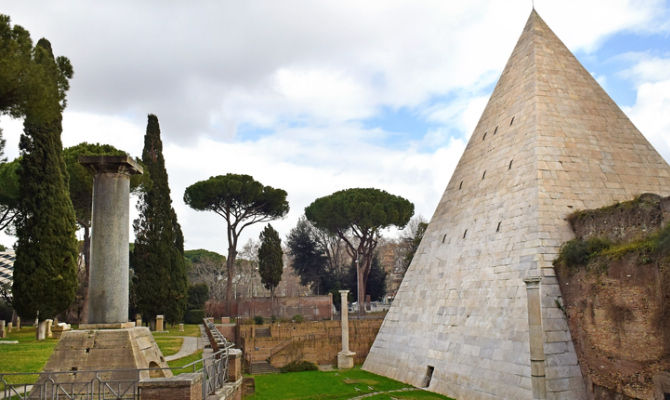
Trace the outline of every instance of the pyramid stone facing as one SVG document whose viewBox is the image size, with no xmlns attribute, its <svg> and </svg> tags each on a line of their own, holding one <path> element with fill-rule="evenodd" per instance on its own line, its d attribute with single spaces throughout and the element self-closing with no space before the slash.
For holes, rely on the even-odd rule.
<svg viewBox="0 0 670 400">
<path fill-rule="evenodd" d="M 536 369 L 532 374 L 526 278 L 541 277 L 539 288 L 541 320 L 539 352 L 543 352 L 545 379 L 540 383 L 548 399 L 586 399 L 586 390 L 561 304 L 561 296 L 552 265 L 562 243 L 574 237 L 565 216 L 577 210 L 600 207 L 647 192 L 670 196 L 670 167 L 536 13 L 532 11 L 520 38 L 463 153 L 366 360 L 363 369 L 460 399 L 522 399 L 541 398 Z"/>
</svg>

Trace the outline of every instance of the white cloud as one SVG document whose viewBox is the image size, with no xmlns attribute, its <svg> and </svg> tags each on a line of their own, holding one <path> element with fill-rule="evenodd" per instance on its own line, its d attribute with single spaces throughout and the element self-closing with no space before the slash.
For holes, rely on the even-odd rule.
<svg viewBox="0 0 670 400">
<path fill-rule="evenodd" d="M 528 0 L 449 2 L 434 0 L 410 2 L 390 0 L 299 1 L 179 2 L 121 0 L 102 4 L 79 0 L 7 3 L 2 10 L 30 31 L 33 38 L 48 37 L 56 54 L 70 57 L 75 70 L 64 120 L 63 143 L 67 146 L 83 141 L 109 143 L 139 156 L 148 112 L 159 115 L 174 205 L 184 229 L 187 247 L 204 247 L 223 252 L 226 246 L 221 218 L 212 213 L 197 213 L 184 205 L 181 198 L 187 184 L 226 172 L 249 173 L 263 183 L 286 189 L 292 206 L 290 216 L 276 225 L 284 235 L 311 200 L 342 188 L 372 186 L 410 198 L 419 213 L 430 218 L 465 144 L 489 97 L 485 89 L 497 79 L 531 9 Z M 572 50 L 591 52 L 616 32 L 667 32 L 667 5 L 659 0 L 535 1 L 539 13 Z M 630 113 L 642 131 L 667 147 L 667 123 L 657 116 L 667 115 L 667 64 L 651 62 L 634 72 L 640 86 L 637 103 Z M 385 144 L 392 134 L 380 129 L 363 129 L 362 119 L 378 116 L 379 109 L 407 109 L 436 126 L 411 138 L 408 150 Z M 21 122 L 0 119 L 8 140 L 7 153 L 16 155 Z M 240 125 L 267 129 L 261 138 L 241 138 L 235 133 Z M 594 71 L 600 81 L 608 76 Z"/>
</svg>

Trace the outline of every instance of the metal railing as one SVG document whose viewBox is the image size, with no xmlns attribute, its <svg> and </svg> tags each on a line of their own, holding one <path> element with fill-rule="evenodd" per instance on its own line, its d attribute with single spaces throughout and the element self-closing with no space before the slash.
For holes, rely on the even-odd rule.
<svg viewBox="0 0 670 400">
<path fill-rule="evenodd" d="M 25 400 L 54 400 L 58 399 L 79 400 L 139 400 L 141 390 L 139 385 L 141 372 L 145 371 L 162 373 L 166 369 L 183 372 L 188 371 L 202 374 L 202 384 L 203 400 L 209 395 L 222 388 L 227 379 L 229 350 L 233 347 L 233 343 L 227 342 L 225 347 L 216 352 L 181 367 L 161 368 L 98 370 L 31 373 L 0 373 L 0 399 Z M 113 379 L 114 375 L 124 377 L 121 379 Z"/>
</svg>

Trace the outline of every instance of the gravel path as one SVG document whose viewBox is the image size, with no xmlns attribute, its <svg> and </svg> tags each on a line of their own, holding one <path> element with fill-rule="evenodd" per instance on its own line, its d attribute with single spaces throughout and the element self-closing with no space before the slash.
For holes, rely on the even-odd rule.
<svg viewBox="0 0 670 400">
<path fill-rule="evenodd" d="M 198 350 L 198 337 L 191 337 L 185 336 L 183 338 L 183 342 L 181 347 L 179 351 L 172 355 L 164 357 L 166 361 L 171 361 L 190 355 L 194 353 Z"/>
</svg>

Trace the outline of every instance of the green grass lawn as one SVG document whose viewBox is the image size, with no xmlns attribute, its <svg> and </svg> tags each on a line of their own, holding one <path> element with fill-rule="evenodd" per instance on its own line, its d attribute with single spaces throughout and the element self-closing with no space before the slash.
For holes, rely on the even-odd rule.
<svg viewBox="0 0 670 400">
<path fill-rule="evenodd" d="M 423 399 L 427 400 L 448 399 L 447 397 L 415 389 L 408 385 L 374 374 L 364 371 L 359 368 L 348 370 L 338 370 L 326 372 L 314 371 L 281 374 L 255 375 L 255 394 L 247 397 L 247 400 L 328 400 L 348 399 L 369 393 L 382 392 L 407 388 L 413 390 L 373 396 L 370 399 Z"/>
<path fill-rule="evenodd" d="M 162 332 L 152 332 L 155 338 L 163 336 L 186 336 L 199 337 L 201 334 L 198 324 L 185 324 L 184 328 L 184 332 L 180 332 L 178 325 L 170 326 L 166 326 L 166 330 Z"/>
<path fill-rule="evenodd" d="M 177 353 L 180 349 L 183 343 L 183 337 L 169 337 L 159 336 L 155 335 L 154 338 L 159 348 L 164 356 L 168 356 Z"/>
<path fill-rule="evenodd" d="M 42 370 L 58 341 L 58 339 L 48 339 L 38 342 L 36 339 L 35 328 L 31 327 L 22 327 L 20 331 L 15 330 L 7 335 L 2 341 L 9 341 L 18 340 L 19 344 L 0 344 L 0 373 L 31 372 L 38 372 Z M 8 381 L 13 383 L 22 382 L 32 383 L 37 379 L 37 375 L 14 377 L 8 378 Z"/>
<path fill-rule="evenodd" d="M 168 362 L 168 366 L 173 369 L 173 373 L 176 375 L 182 373 L 192 372 L 192 367 L 188 367 L 187 369 L 180 369 L 178 368 L 190 363 L 201 359 L 203 350 L 198 350 L 197 352 L 185 357 L 180 358 L 176 360 L 170 361 Z M 196 365 L 196 369 L 203 367 L 199 364 Z"/>
</svg>

